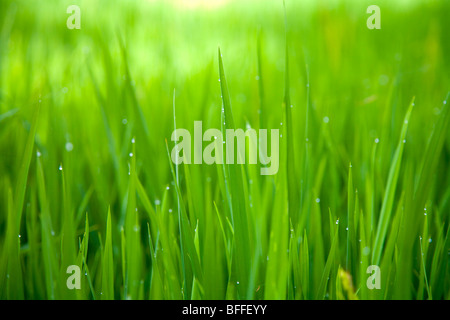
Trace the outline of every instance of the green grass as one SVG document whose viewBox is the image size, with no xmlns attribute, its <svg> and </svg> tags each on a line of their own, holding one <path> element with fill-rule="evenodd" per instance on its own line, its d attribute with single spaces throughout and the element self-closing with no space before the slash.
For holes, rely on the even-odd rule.
<svg viewBox="0 0 450 320">
<path fill-rule="evenodd" d="M 52 4 L 9 0 L 0 2 L 0 299 L 450 299 L 450 118 L 449 101 L 450 79 L 450 44 L 447 24 L 450 7 L 448 1 L 377 1 L 381 9 L 381 30 L 367 29 L 367 1 L 285 1 L 224 1 L 213 7 L 189 6 L 182 1 L 161 2 L 58 1 Z M 173 164 L 169 155 L 174 145 L 170 138 L 174 128 L 187 128 L 193 135 L 194 121 L 203 120 L 203 129 L 280 129 L 280 166 L 277 175 L 260 176 L 261 165 L 239 164 Z M 81 7 L 81 30 L 66 29 L 66 7 L 73 3 Z M 67 266 L 78 265 L 81 270 L 81 290 L 67 289 Z M 381 288 L 369 290 L 366 284 L 370 264 L 381 267 Z M 251 145 L 247 152 L 258 152 Z"/>
</svg>

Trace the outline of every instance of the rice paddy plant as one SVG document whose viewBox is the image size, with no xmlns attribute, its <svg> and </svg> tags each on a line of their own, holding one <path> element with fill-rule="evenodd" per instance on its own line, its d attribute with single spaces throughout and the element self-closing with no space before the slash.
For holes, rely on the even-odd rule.
<svg viewBox="0 0 450 320">
<path fill-rule="evenodd" d="M 0 299 L 336 299 L 450 299 L 449 236 L 450 208 L 450 112 L 448 104 L 450 85 L 449 1 L 376 1 L 381 10 L 381 30 L 366 27 L 368 1 L 181 1 L 57 1 L 41 3 L 24 0 L 0 1 Z M 260 174 L 270 164 L 248 160 L 261 155 L 260 144 L 247 144 L 242 154 L 228 141 L 203 141 L 202 147 L 192 144 L 191 159 L 199 159 L 209 143 L 224 159 L 229 151 L 241 156 L 241 162 L 173 163 L 171 154 L 178 147 L 172 136 L 175 129 L 185 128 L 194 138 L 195 121 L 203 121 L 201 134 L 214 127 L 225 138 L 227 130 L 278 129 L 279 151 L 270 137 L 267 154 L 280 153 L 276 174 Z M 73 3 L 81 9 L 81 29 L 68 29 L 66 8 Z"/>
</svg>

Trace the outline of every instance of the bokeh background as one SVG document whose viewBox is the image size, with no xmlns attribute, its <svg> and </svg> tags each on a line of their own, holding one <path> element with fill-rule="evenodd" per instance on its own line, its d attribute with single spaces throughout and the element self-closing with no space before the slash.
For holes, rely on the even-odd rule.
<svg viewBox="0 0 450 320">
<path fill-rule="evenodd" d="M 0 298 L 56 299 L 62 298 L 203 299 L 277 299 L 404 298 L 408 299 L 449 298 L 448 253 L 450 138 L 445 100 L 450 87 L 449 1 L 285 1 L 266 0 L 170 1 L 2 1 L 0 10 Z M 286 130 L 290 140 L 281 154 L 280 174 L 275 177 L 256 176 L 257 166 L 242 166 L 242 195 L 228 186 L 229 172 L 219 166 L 195 165 L 182 167 L 174 180 L 165 146 L 174 147 L 169 138 L 174 128 L 173 103 L 175 99 L 177 126 L 193 131 L 194 120 L 202 120 L 204 128 L 220 128 L 222 104 L 217 52 L 220 45 L 235 126 Z M 367 266 L 373 263 L 373 249 L 382 247 L 382 290 L 366 290 Z M 396 165 L 396 155 L 406 112 L 414 96 L 414 104 L 397 179 L 392 179 L 389 173 Z M 66 289 L 66 267 L 74 263 L 82 267 L 82 290 L 75 292 Z M 75 4 L 81 8 L 81 30 L 68 30 L 66 7 Z M 366 25 L 368 5 L 381 7 L 381 30 L 369 30 Z M 234 206 L 240 197 L 244 226 L 236 221 Z M 385 223 L 389 227 L 380 242 L 376 244 L 378 228 Z M 290 88 L 290 112 L 284 107 L 286 87 Z M 392 205 L 382 219 L 380 212 L 392 195 Z M 250 244 L 241 254 L 238 234 Z M 286 128 L 286 111 L 291 114 L 292 123 Z M 108 228 L 108 210 L 112 221 Z"/>
</svg>

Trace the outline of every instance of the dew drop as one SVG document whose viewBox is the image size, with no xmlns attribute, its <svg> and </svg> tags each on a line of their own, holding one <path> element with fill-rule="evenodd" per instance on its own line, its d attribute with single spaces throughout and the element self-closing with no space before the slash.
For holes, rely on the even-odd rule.
<svg viewBox="0 0 450 320">
<path fill-rule="evenodd" d="M 65 145 L 65 149 L 69 152 L 71 152 L 73 149 L 73 144 L 71 142 L 67 142 Z"/>
</svg>

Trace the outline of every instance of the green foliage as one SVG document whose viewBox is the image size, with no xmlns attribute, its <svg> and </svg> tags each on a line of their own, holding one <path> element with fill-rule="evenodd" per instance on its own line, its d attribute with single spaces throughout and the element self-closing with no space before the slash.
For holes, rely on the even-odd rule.
<svg viewBox="0 0 450 320">
<path fill-rule="evenodd" d="M 0 299 L 450 299 L 449 251 L 450 247 L 450 98 L 450 45 L 447 28 L 449 1 L 411 1 L 404 5 L 381 0 L 381 30 L 369 30 L 366 26 L 366 3 L 359 1 L 331 1 L 327 5 L 313 1 L 266 1 L 264 5 L 255 2 L 227 1 L 218 6 L 188 5 L 183 1 L 97 1 L 81 2 L 81 30 L 68 30 L 65 2 L 39 3 L 9 0 L 0 2 Z M 203 120 L 203 128 L 238 129 L 280 129 L 280 165 L 277 175 L 259 175 L 263 164 L 173 164 L 170 157 L 172 130 L 181 127 L 193 132 L 193 121 Z M 77 265 L 81 271 L 81 290 L 69 290 L 66 285 L 68 265 Z M 381 266 L 381 288 L 370 290 L 366 284 L 369 265 Z M 247 146 L 246 153 L 258 152 L 257 146 Z M 230 145 L 216 146 L 225 152 Z"/>
</svg>

